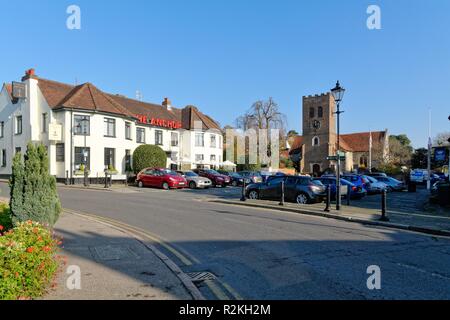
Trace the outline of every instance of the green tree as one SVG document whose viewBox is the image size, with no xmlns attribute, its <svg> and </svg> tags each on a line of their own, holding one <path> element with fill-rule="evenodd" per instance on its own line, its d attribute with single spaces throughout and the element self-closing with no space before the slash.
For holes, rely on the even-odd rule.
<svg viewBox="0 0 450 320">
<path fill-rule="evenodd" d="M 413 169 L 425 169 L 427 168 L 428 160 L 428 150 L 425 148 L 418 148 L 420 149 L 416 149 L 412 156 L 411 161 L 411 165 Z"/>
<path fill-rule="evenodd" d="M 165 168 L 167 165 L 167 156 L 165 152 L 158 146 L 152 145 L 142 145 L 135 149 L 133 156 L 133 169 L 136 174 L 146 168 Z"/>
<path fill-rule="evenodd" d="M 12 175 L 10 180 L 11 192 L 11 198 L 10 202 L 12 219 L 14 224 L 24 221 L 30 220 L 53 226 L 56 222 L 61 211 L 61 206 L 56 188 L 56 181 L 54 177 L 49 174 L 49 162 L 46 150 L 44 146 L 40 145 L 36 147 L 32 142 L 28 144 L 23 165 L 20 153 L 14 157 Z"/>
</svg>

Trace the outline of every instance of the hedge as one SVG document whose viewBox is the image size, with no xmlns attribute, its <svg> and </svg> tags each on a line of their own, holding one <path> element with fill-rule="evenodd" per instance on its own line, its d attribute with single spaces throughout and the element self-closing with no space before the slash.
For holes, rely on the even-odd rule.
<svg viewBox="0 0 450 320">
<path fill-rule="evenodd" d="M 133 169 L 136 174 L 146 168 L 166 168 L 167 164 L 167 157 L 166 152 L 162 150 L 159 146 L 151 145 L 142 145 L 135 149 L 133 156 Z"/>
</svg>

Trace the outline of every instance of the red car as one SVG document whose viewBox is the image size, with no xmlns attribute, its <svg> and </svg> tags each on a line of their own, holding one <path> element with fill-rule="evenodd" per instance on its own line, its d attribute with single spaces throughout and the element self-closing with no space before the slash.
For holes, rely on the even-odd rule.
<svg viewBox="0 0 450 320">
<path fill-rule="evenodd" d="M 162 168 L 148 168 L 141 171 L 137 176 L 136 182 L 139 188 L 148 186 L 161 188 L 167 190 L 172 189 L 187 188 L 187 180 L 175 172 L 171 170 Z"/>
<path fill-rule="evenodd" d="M 214 170 L 210 169 L 194 169 L 193 171 L 200 176 L 205 177 L 211 180 L 214 187 L 220 186 L 221 187 L 225 187 L 229 185 L 231 181 L 230 177 L 222 174 Z"/>
</svg>

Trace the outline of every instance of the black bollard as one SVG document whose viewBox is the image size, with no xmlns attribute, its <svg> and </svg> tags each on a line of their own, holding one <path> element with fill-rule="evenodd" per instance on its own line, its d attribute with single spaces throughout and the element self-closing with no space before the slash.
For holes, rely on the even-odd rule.
<svg viewBox="0 0 450 320">
<path fill-rule="evenodd" d="M 326 203 L 326 207 L 324 211 L 326 212 L 330 212 L 331 200 L 331 185 L 327 185 L 327 190 Z"/>
<path fill-rule="evenodd" d="M 285 204 L 285 184 L 284 179 L 281 183 L 281 199 L 279 204 L 280 206 L 284 206 Z"/>
<path fill-rule="evenodd" d="M 347 185 L 347 197 L 346 195 L 347 199 L 346 199 L 347 201 L 347 206 L 351 205 L 350 204 L 351 187 L 350 185 L 349 185 Z"/>
<path fill-rule="evenodd" d="M 105 171 L 105 184 L 104 188 L 108 188 L 108 175 L 106 169 Z"/>
<path fill-rule="evenodd" d="M 244 201 L 246 201 L 246 197 L 245 193 L 246 185 L 245 178 L 243 179 L 242 188 L 241 197 L 240 201 L 246 202 Z"/>
<path fill-rule="evenodd" d="M 380 221 L 384 221 L 386 222 L 390 221 L 386 214 L 387 208 L 387 190 L 385 189 L 384 188 L 382 192 L 382 196 L 381 198 L 382 202 L 381 207 L 382 215 L 380 219 Z"/>
<path fill-rule="evenodd" d="M 70 183 L 69 176 L 69 172 L 70 171 L 66 170 L 66 174 L 65 185 L 69 185 Z"/>
</svg>

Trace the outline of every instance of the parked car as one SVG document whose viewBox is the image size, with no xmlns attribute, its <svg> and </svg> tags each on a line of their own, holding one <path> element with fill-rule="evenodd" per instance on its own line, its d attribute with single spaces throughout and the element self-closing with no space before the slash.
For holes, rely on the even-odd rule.
<svg viewBox="0 0 450 320">
<path fill-rule="evenodd" d="M 231 180 L 228 176 L 221 174 L 215 170 L 211 169 L 194 169 L 193 172 L 194 172 L 200 176 L 207 178 L 211 180 L 213 186 L 216 187 L 220 186 L 221 187 L 225 187 L 229 185 Z"/>
<path fill-rule="evenodd" d="M 366 188 L 368 194 L 378 194 L 382 192 L 384 190 L 388 190 L 389 192 L 387 184 L 384 183 L 373 177 L 364 175 L 363 178 L 364 178 L 368 181 L 367 182 L 365 185 L 365 190 Z M 381 177 L 383 176 L 378 176 Z"/>
<path fill-rule="evenodd" d="M 242 171 L 237 173 L 245 178 L 248 178 L 250 181 L 250 183 L 259 183 L 263 182 L 263 178 L 261 174 L 259 172 L 249 171 Z"/>
<path fill-rule="evenodd" d="M 402 191 L 406 189 L 406 187 L 404 183 L 394 178 L 390 177 L 378 177 L 377 180 L 386 184 L 387 186 L 387 190 L 390 191 Z"/>
<path fill-rule="evenodd" d="M 246 196 L 251 199 L 281 200 L 281 184 L 283 180 L 285 184 L 285 201 L 295 202 L 299 204 L 304 204 L 322 202 L 326 197 L 326 187 L 319 181 L 314 181 L 311 177 L 299 176 L 272 176 L 265 182 L 251 184 L 246 187 Z"/>
<path fill-rule="evenodd" d="M 366 192 L 365 187 L 368 182 L 368 180 L 361 175 L 351 174 L 341 174 L 341 178 L 342 178 L 353 184 L 358 187 L 360 187 L 365 190 Z M 324 175 L 321 177 L 336 177 L 336 175 Z"/>
<path fill-rule="evenodd" d="M 428 171 L 429 170 L 423 169 L 415 169 L 410 171 L 410 181 L 419 184 L 423 184 L 427 181 L 429 176 Z"/>
<path fill-rule="evenodd" d="M 160 168 L 148 168 L 143 170 L 137 175 L 136 182 L 139 188 L 150 186 L 151 187 L 156 187 L 161 188 L 166 190 L 173 189 L 184 188 L 188 185 L 186 179 L 181 176 L 174 171 L 168 169 Z"/>
<path fill-rule="evenodd" d="M 219 171 L 218 172 L 229 177 L 230 179 L 230 184 L 235 187 L 238 186 L 242 186 L 242 185 L 245 179 L 246 184 L 250 184 L 250 180 L 245 178 L 239 174 L 235 172 Z"/>
<path fill-rule="evenodd" d="M 179 174 L 186 179 L 188 187 L 192 189 L 203 188 L 207 189 L 207 188 L 211 187 L 212 183 L 211 180 L 205 177 L 202 177 L 192 171 L 177 171 L 178 175 Z"/>
<path fill-rule="evenodd" d="M 259 172 L 261 176 L 263 181 L 261 182 L 266 182 L 268 178 L 274 175 L 274 173 L 273 172 L 265 171 L 259 171 Z"/>
<path fill-rule="evenodd" d="M 341 194 L 346 197 L 347 197 L 348 190 L 348 186 L 350 186 L 350 199 L 357 200 L 357 199 L 361 199 L 366 196 L 367 193 L 365 189 L 360 187 L 355 186 L 354 184 L 343 178 L 341 178 Z M 327 177 L 315 178 L 315 180 L 321 181 L 325 186 L 329 185 L 331 189 L 331 193 L 332 199 L 336 199 L 337 184 L 336 177 L 332 176 L 334 177 Z"/>
<path fill-rule="evenodd" d="M 376 178 L 381 176 L 382 177 L 387 177 L 387 174 L 382 172 L 371 172 L 373 173 L 368 173 L 365 175 Z"/>
</svg>

